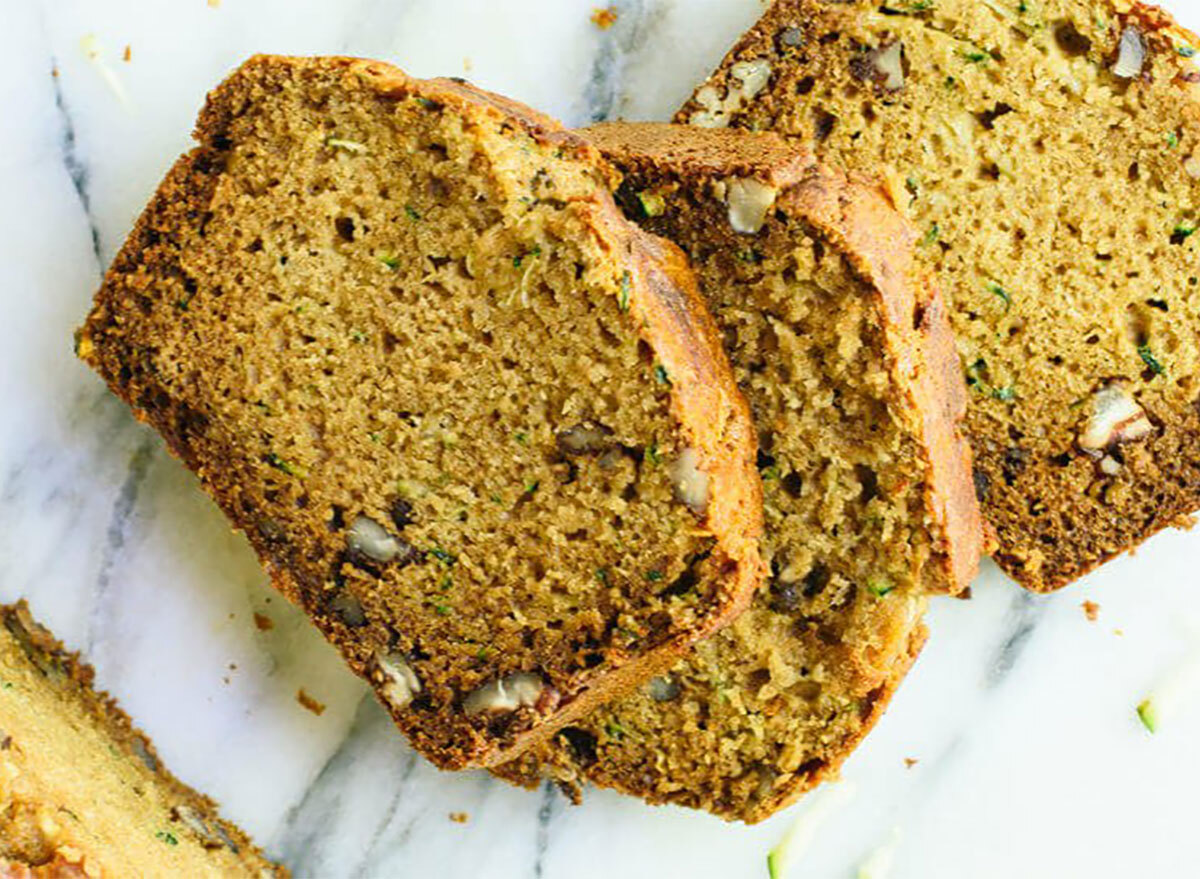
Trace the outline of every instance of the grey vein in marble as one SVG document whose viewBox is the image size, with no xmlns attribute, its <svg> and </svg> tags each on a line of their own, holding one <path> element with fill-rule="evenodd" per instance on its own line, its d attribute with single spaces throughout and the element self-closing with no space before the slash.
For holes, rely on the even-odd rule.
<svg viewBox="0 0 1200 879">
<path fill-rule="evenodd" d="M 542 879 L 545 868 L 545 859 L 550 843 L 551 827 L 555 812 L 556 802 L 559 798 L 557 791 L 551 782 L 547 781 L 542 785 L 541 794 L 541 804 L 537 814 L 537 832 L 535 854 L 534 874 L 537 879 Z"/>
<path fill-rule="evenodd" d="M 55 105 L 60 117 L 62 126 L 61 147 L 63 162 L 88 222 L 92 243 L 93 254 L 98 265 L 102 264 L 99 230 L 92 212 L 88 184 L 88 169 L 77 154 L 75 128 L 63 94 L 60 79 L 57 73 L 57 62 L 53 63 L 51 75 L 54 91 Z"/>
<path fill-rule="evenodd" d="M 127 473 L 114 502 L 106 534 L 93 598 L 94 604 L 87 642 L 87 649 L 89 653 L 95 650 L 97 635 L 102 626 L 103 609 L 111 585 L 113 571 L 119 555 L 125 544 L 130 523 L 138 498 L 139 491 L 145 479 L 158 444 L 157 439 L 147 436 L 138 443 L 129 461 Z"/>
<path fill-rule="evenodd" d="M 390 720 L 368 694 L 359 703 L 352 726 L 337 750 L 332 753 L 316 778 L 308 787 L 301 802 L 289 811 L 287 824 L 291 828 L 280 845 L 287 863 L 300 864 L 311 870 L 334 868 L 322 866 L 321 841 L 328 828 L 325 823 L 330 812 L 338 812 L 344 790 L 350 781 L 344 776 L 351 775 L 361 756 L 361 750 L 381 738 L 387 738 L 394 735 Z M 398 777 L 388 777 L 387 782 L 393 787 L 382 815 L 373 815 L 370 832 L 362 836 L 364 845 L 359 851 L 359 861 L 355 863 L 339 863 L 337 868 L 347 875 L 358 877 L 366 876 L 372 860 L 396 812 L 405 783 L 416 767 L 416 752 L 409 752 L 402 759 Z M 388 844 L 402 844 L 402 840 L 390 839 Z"/>
<path fill-rule="evenodd" d="M 1010 674 L 1019 658 L 1031 640 L 1036 626 L 1046 613 L 1048 599 L 1044 596 L 1039 596 L 1024 590 L 1014 590 L 1009 612 L 1006 618 L 1006 632 L 989 665 L 986 675 L 986 682 L 989 687 L 996 687 Z"/>
<path fill-rule="evenodd" d="M 645 0 L 620 0 L 609 7 L 617 16 L 615 23 L 602 33 L 592 64 L 591 74 L 584 91 L 587 121 L 591 123 L 607 120 L 612 116 L 620 90 L 624 59 L 637 45 L 643 35 L 642 20 L 646 14 Z"/>
</svg>

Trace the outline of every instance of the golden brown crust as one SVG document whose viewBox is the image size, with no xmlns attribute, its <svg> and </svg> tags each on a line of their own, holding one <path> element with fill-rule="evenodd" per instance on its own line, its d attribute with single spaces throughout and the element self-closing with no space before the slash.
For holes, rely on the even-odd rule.
<svg viewBox="0 0 1200 879">
<path fill-rule="evenodd" d="M 978 572 L 980 557 L 994 551 L 997 545 L 995 530 L 985 518 L 978 502 L 972 474 L 972 453 L 965 431 L 967 399 L 953 333 L 941 291 L 929 276 L 922 316 L 918 330 L 925 338 L 925 367 L 916 383 L 921 411 L 925 414 L 925 437 L 930 450 L 930 516 L 946 536 L 943 557 L 947 580 L 967 588 Z"/>
<path fill-rule="evenodd" d="M 1136 1 L 1128 5 L 1128 10 L 1125 14 L 1125 20 L 1137 24 L 1148 34 L 1166 41 L 1166 46 L 1172 49 L 1179 47 L 1195 48 L 1200 39 L 1194 32 L 1180 25 L 1168 11 L 1157 6 Z M 1120 7 L 1122 3 L 1117 3 L 1116 6 Z"/>
<path fill-rule="evenodd" d="M 907 377 L 915 408 L 922 413 L 924 433 L 920 441 L 927 457 L 927 504 L 933 533 L 941 535 L 941 588 L 954 593 L 966 587 L 974 577 L 985 545 L 982 518 L 971 480 L 971 451 L 962 431 L 967 397 L 944 301 L 931 278 L 917 271 L 912 259 L 916 236 L 910 225 L 892 209 L 879 183 L 866 178 L 851 178 L 820 165 L 820 169 L 796 189 L 797 209 L 845 250 L 848 259 L 880 294 L 883 308 L 893 325 L 886 337 L 900 372 Z"/>
<path fill-rule="evenodd" d="M 475 127 L 487 122 L 519 129 L 582 165 L 598 184 L 592 197 L 571 202 L 599 244 L 630 267 L 630 322 L 658 357 L 679 375 L 671 383 L 672 409 L 685 437 L 695 442 L 700 466 L 710 476 L 713 498 L 701 528 L 712 535 L 725 562 L 714 576 L 714 597 L 692 628 L 677 627 L 660 641 L 634 651 L 611 650 L 605 666 L 555 684 L 562 701 L 540 714 L 522 711 L 520 721 L 498 732 L 458 712 L 431 725 L 428 712 L 388 708 L 416 747 L 445 769 L 493 765 L 550 736 L 557 728 L 673 662 L 691 643 L 729 621 L 746 605 L 762 577 L 757 542 L 761 526 L 758 474 L 753 468 L 754 436 L 747 412 L 685 264 L 669 246 L 644 237 L 621 217 L 606 190 L 614 173 L 592 146 L 526 107 L 457 82 L 415 80 L 388 65 L 354 59 L 287 59 L 259 57 L 247 62 L 234 78 L 285 68 L 327 71 L 360 79 L 385 98 L 412 97 L 457 110 Z M 130 362 L 139 355 L 120 343 L 120 324 L 137 320 L 140 300 L 155 296 L 156 277 L 176 272 L 175 230 L 204 222 L 224 159 L 226 132 L 245 108 L 228 83 L 214 91 L 200 116 L 195 135 L 202 144 L 176 163 L 115 260 L 80 339 L 80 356 L 99 370 L 115 393 L 165 436 L 170 449 L 194 471 L 236 526 L 245 531 L 277 589 L 310 613 L 328 638 L 339 646 L 352 670 L 380 686 L 373 659 L 376 648 L 322 616 L 320 591 L 301 572 L 305 550 L 283 551 L 272 533 L 264 533 L 249 501 L 253 494 L 225 464 L 236 451 L 201 428 L 215 417 L 171 398 L 170 389 L 148 373 L 129 383 Z"/>
<path fill-rule="evenodd" d="M 762 534 L 762 487 L 754 462 L 757 444 L 748 404 L 738 388 L 721 345 L 719 331 L 701 296 L 685 255 L 673 243 L 637 230 L 635 244 L 647 288 L 654 294 L 634 302 L 635 311 L 651 329 L 652 343 L 668 373 L 683 380 L 673 382 L 673 409 L 691 446 L 697 450 L 701 468 L 719 489 L 712 492 L 702 527 L 717 535 L 734 535 L 720 547 L 724 557 L 714 565 L 737 581 L 727 610 L 704 631 L 706 637 L 739 615 L 748 605 L 766 573 L 757 548 Z"/>
<path fill-rule="evenodd" d="M 884 338 L 924 423 L 921 444 L 927 451 L 929 514 L 933 531 L 941 535 L 941 583 L 929 579 L 929 586 L 954 593 L 966 587 L 977 572 L 985 541 L 982 519 L 971 478 L 971 451 L 962 431 L 967 398 L 944 302 L 933 280 L 914 266 L 915 232 L 892 207 L 880 183 L 862 176 L 851 177 L 817 162 L 810 152 L 791 146 L 773 132 L 749 137 L 742 132 L 652 123 L 602 123 L 581 133 L 621 165 L 636 167 L 662 161 L 680 169 L 682 175 L 701 179 L 732 176 L 757 178 L 777 188 L 776 204 L 806 218 L 845 253 L 848 261 L 875 290 L 892 329 Z"/>
<path fill-rule="evenodd" d="M 138 784 L 153 789 L 153 797 L 143 796 L 139 803 L 148 809 L 144 816 L 115 815 L 104 812 L 116 808 L 105 798 L 112 794 L 106 790 L 76 791 L 70 804 L 78 808 L 91 797 L 97 798 L 96 826 L 78 828 L 76 813 L 67 808 L 67 802 L 22 798 L 31 791 L 56 789 L 53 782 L 43 787 L 38 762 L 48 759 L 24 733 L 32 726 L 49 729 L 54 721 L 42 714 L 32 717 L 21 714 L 25 710 L 49 711 L 46 702 L 9 695 L 0 707 L 1 750 L 13 761 L 0 791 L 0 876 L 60 879 L 86 875 L 98 879 L 115 879 L 114 865 L 134 863 L 143 858 L 159 858 L 164 838 L 175 839 L 173 854 L 200 855 L 191 868 L 204 867 L 207 875 L 289 876 L 287 869 L 270 863 L 240 828 L 220 818 L 216 803 L 182 783 L 161 762 L 153 745 L 107 693 L 93 689 L 94 671 L 32 618 L 25 601 L 0 607 L 0 651 L 13 642 L 20 650 L 5 653 L 7 690 L 20 694 L 29 683 L 24 676 L 31 670 L 60 695 L 55 710 L 77 712 L 68 721 L 77 741 L 57 743 L 59 748 L 76 753 L 87 768 L 77 781 L 81 787 L 95 780 L 96 733 L 104 738 L 102 759 L 122 760 L 138 775 Z M 60 835 L 43 838 L 38 846 L 28 840 L 7 838 L 7 819 L 21 813 L 56 815 Z M 118 840 L 104 837 L 100 828 L 124 825 L 135 817 L 134 826 L 150 822 L 161 833 L 157 839 L 148 831 L 144 836 Z M 35 857 L 25 849 L 48 847 L 50 851 Z M 162 803 L 167 816 L 154 813 L 152 803 Z M 8 788 L 14 781 L 23 787 Z"/>
</svg>

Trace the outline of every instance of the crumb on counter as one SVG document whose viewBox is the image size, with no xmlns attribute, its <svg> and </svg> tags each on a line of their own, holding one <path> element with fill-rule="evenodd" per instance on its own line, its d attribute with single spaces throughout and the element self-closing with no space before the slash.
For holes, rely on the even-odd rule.
<svg viewBox="0 0 1200 879">
<path fill-rule="evenodd" d="M 130 62 L 132 57 L 131 45 L 126 44 L 123 51 L 122 58 L 123 62 Z"/>
<path fill-rule="evenodd" d="M 909 769 L 913 768 L 919 762 L 918 758 L 905 757 L 904 760 L 905 767 Z"/>
<path fill-rule="evenodd" d="M 255 612 L 253 615 L 254 622 L 256 627 L 259 631 L 271 631 L 274 627 L 274 623 L 271 618 L 261 613 Z"/>
<path fill-rule="evenodd" d="M 1086 599 L 1081 605 L 1088 621 L 1093 622 L 1097 620 L 1100 608 L 1099 604 Z"/>
<path fill-rule="evenodd" d="M 973 595 L 971 586 L 967 586 L 952 597 L 962 600 L 972 600 Z"/>
<path fill-rule="evenodd" d="M 304 708 L 317 716 L 321 716 L 324 712 L 326 708 L 325 704 L 317 700 L 309 694 L 308 694 L 302 686 L 297 692 L 296 697 L 296 701 Z"/>
<path fill-rule="evenodd" d="M 449 818 L 453 823 L 464 824 L 470 819 L 468 813 L 464 812 L 449 812 Z"/>
<path fill-rule="evenodd" d="M 591 17 L 591 21 L 595 26 L 601 30 L 607 30 L 614 25 L 619 17 L 614 7 L 610 6 L 603 8 L 594 8 Z"/>
</svg>

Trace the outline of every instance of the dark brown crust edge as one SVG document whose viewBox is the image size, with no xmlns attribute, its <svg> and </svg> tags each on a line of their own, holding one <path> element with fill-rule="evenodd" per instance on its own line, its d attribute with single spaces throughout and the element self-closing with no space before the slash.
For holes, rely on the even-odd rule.
<svg viewBox="0 0 1200 879">
<path fill-rule="evenodd" d="M 701 469 L 709 473 L 713 501 L 703 524 L 718 540 L 714 558 L 724 571 L 717 600 L 702 627 L 679 633 L 640 657 L 620 665 L 570 696 L 558 711 L 502 743 L 464 722 L 458 723 L 455 740 L 430 736 L 416 713 L 395 709 L 379 699 L 418 750 L 442 768 L 485 767 L 502 763 L 552 736 L 557 730 L 598 705 L 622 695 L 669 666 L 695 642 L 731 621 L 748 605 L 765 572 L 757 548 L 762 526 L 761 485 L 755 464 L 756 438 L 749 414 L 685 259 L 672 244 L 648 237 L 624 220 L 607 192 L 600 192 L 587 207 L 601 237 L 628 256 L 632 277 L 630 311 L 640 333 L 672 374 L 672 410 L 684 435 L 696 448 Z M 208 203 L 221 167 L 220 137 L 230 113 L 223 86 L 261 64 L 319 64 L 365 79 L 381 96 L 421 95 L 470 115 L 484 113 L 521 128 L 537 139 L 592 165 L 613 186 L 616 174 L 589 143 L 563 130 L 552 120 L 509 100 L 452 80 L 417 80 L 384 63 L 350 58 L 295 59 L 256 55 L 213 91 L 199 117 L 195 137 L 202 144 L 180 158 L 165 178 L 108 271 L 78 342 L 79 354 L 131 408 L 137 418 L 152 425 L 166 440 L 170 451 L 195 473 L 234 525 L 248 537 L 275 587 L 306 612 L 305 593 L 289 569 L 240 511 L 237 485 L 226 485 L 221 474 L 194 451 L 189 434 L 190 412 L 178 411 L 164 388 L 148 381 L 138 389 L 121 379 L 128 351 L 105 341 L 105 327 L 120 321 L 125 275 L 136 271 L 146 250 L 171 226 L 162 219 L 181 203 L 201 216 Z M 321 628 L 356 674 L 374 683 L 370 663 L 334 640 L 334 631 Z"/>
<path fill-rule="evenodd" d="M 287 869 L 270 861 L 240 828 L 220 817 L 218 803 L 183 783 L 164 766 L 149 738 L 135 726 L 129 717 L 109 694 L 94 687 L 94 670 L 75 653 L 67 650 L 50 631 L 33 619 L 24 599 L 13 605 L 0 605 L 0 623 L 18 642 L 35 665 L 53 668 L 64 674 L 64 686 L 70 689 L 130 760 L 140 763 L 177 797 L 199 811 L 207 823 L 219 825 L 224 834 L 238 846 L 238 854 L 257 859 L 273 869 L 276 876 L 284 879 L 291 875 Z M 0 858 L 0 871 L 9 866 Z M 64 862 L 62 869 L 75 866 Z M 180 829 L 187 828 L 183 822 L 179 822 Z"/>
</svg>

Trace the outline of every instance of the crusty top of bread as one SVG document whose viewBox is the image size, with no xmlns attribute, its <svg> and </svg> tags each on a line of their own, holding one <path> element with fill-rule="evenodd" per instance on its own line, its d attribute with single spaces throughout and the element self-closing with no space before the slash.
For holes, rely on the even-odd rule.
<svg viewBox="0 0 1200 879">
<path fill-rule="evenodd" d="M 750 138 L 740 132 L 665 124 L 600 123 L 581 132 L 628 175 L 652 177 L 661 170 L 697 189 L 709 182 L 736 178 L 761 180 L 777 190 L 776 204 L 793 215 L 803 217 L 836 247 L 863 280 L 876 288 L 894 331 L 885 338 L 916 412 L 922 413 L 921 440 L 926 448 L 929 526 L 939 546 L 938 557 L 925 576 L 925 587 L 933 591 L 961 591 L 974 578 L 985 543 L 985 531 L 971 476 L 971 451 L 961 429 L 968 401 L 943 300 L 933 278 L 914 264 L 916 236 L 912 226 L 897 213 L 880 181 L 866 174 L 846 174 L 818 162 L 812 154 L 769 132 Z M 650 219 L 646 227 L 667 231 Z"/>
<path fill-rule="evenodd" d="M 444 768 L 486 765 L 515 754 L 595 704 L 635 685 L 742 610 L 760 581 L 761 491 L 748 412 L 682 255 L 624 221 L 608 193 L 615 174 L 594 148 L 540 114 L 457 81 L 420 81 L 373 60 L 258 57 L 247 62 L 211 94 L 197 126 L 198 146 L 173 168 L 115 261 L 80 339 L 80 353 L 142 417 L 154 425 L 253 544 L 278 587 L 303 607 L 377 693 L 417 748 Z"/>
<path fill-rule="evenodd" d="M 1194 226 L 1200 201 L 1200 74 L 1191 60 L 1200 43 L 1156 7 L 1136 3 L 1060 1 L 1021 4 L 964 0 L 887 4 L 815 0 L 777 0 L 684 106 L 676 119 L 701 125 L 773 130 L 808 144 L 821 158 L 887 177 L 893 198 L 921 231 L 920 260 L 937 271 L 949 299 L 960 358 L 970 389 L 969 427 L 975 454 L 975 482 L 986 516 L 999 532 L 998 563 L 1030 590 L 1058 588 L 1200 507 L 1200 344 Z"/>
<path fill-rule="evenodd" d="M 617 202 L 644 227 L 674 240 L 689 254 L 759 428 L 765 509 L 764 551 L 773 573 L 750 610 L 636 695 L 598 710 L 564 731 L 556 741 L 499 770 L 501 776 L 526 785 L 547 774 L 574 791 L 584 779 L 649 799 L 706 809 L 729 819 L 760 821 L 836 770 L 881 714 L 926 637 L 921 618 L 928 594 L 962 588 L 975 572 L 984 536 L 971 486 L 969 452 L 959 429 L 965 400 L 939 295 L 911 260 L 915 236 L 873 180 L 846 177 L 772 135 L 690 130 L 679 126 L 606 124 L 582 131 L 626 175 Z M 750 192 L 757 215 L 744 202 Z"/>
<path fill-rule="evenodd" d="M 152 745 L 108 695 L 93 689 L 93 671 L 33 620 L 25 603 L 0 607 L 0 875 L 7 877 L 117 879 L 134 876 L 170 875 L 196 877 L 287 877 L 287 870 L 268 861 L 239 828 L 219 818 L 215 803 L 181 783 L 162 764 Z"/>
</svg>

